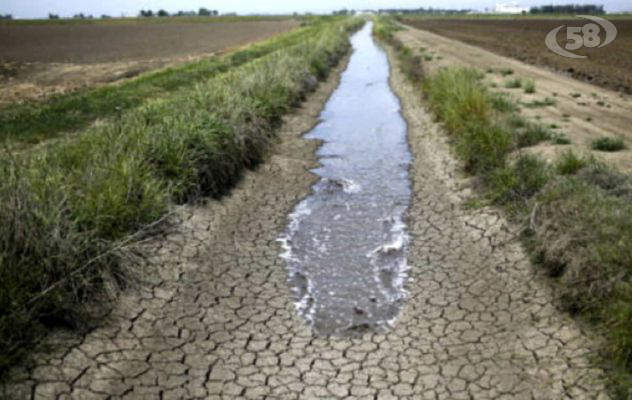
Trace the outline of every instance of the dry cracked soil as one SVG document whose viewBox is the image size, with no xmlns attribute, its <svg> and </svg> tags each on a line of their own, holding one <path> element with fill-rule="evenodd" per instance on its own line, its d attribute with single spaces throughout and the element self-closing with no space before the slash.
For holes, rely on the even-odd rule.
<svg viewBox="0 0 632 400">
<path fill-rule="evenodd" d="M 463 205 L 472 193 L 441 132 L 397 68 L 392 68 L 391 86 L 400 98 L 414 160 L 410 170 L 414 194 L 407 221 L 410 238 L 408 297 L 402 313 L 390 331 L 349 338 L 316 336 L 296 313 L 287 282 L 287 274 L 277 239 L 283 230 L 292 207 L 307 194 L 317 178 L 308 171 L 316 165 L 315 151 L 319 143 L 301 138 L 315 123 L 324 103 L 335 87 L 340 69 L 314 93 L 297 113 L 288 117 L 272 155 L 258 170 L 248 172 L 232 193 L 221 200 L 178 209 L 180 221 L 175 230 L 144 245 L 149 255 L 143 285 L 123 294 L 114 312 L 102 326 L 83 337 L 59 334 L 50 337 L 60 350 L 36 353 L 31 361 L 16 369 L 4 389 L 9 398 L 66 399 L 132 398 L 267 399 L 552 399 L 606 399 L 602 372 L 590 363 L 596 341 L 552 305 L 553 294 L 534 269 L 516 237 L 516 231 L 494 208 L 469 209 Z"/>
</svg>

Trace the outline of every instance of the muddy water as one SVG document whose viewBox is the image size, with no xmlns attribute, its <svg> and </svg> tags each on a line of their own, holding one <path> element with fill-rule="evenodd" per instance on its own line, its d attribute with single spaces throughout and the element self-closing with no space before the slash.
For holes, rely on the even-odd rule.
<svg viewBox="0 0 632 400">
<path fill-rule="evenodd" d="M 322 165 L 313 171 L 322 178 L 314 185 L 311 195 L 298 204 L 292 214 L 282 241 L 285 249 L 283 256 L 289 269 L 289 281 L 296 298 L 296 308 L 317 333 L 343 335 L 387 328 L 394 322 L 405 297 L 404 284 L 406 273 L 407 238 L 404 219 L 411 195 L 408 171 L 411 156 L 406 139 L 406 125 L 400 113 L 399 102 L 388 85 L 389 67 L 385 53 L 372 40 L 370 23 L 352 37 L 353 53 L 339 86 L 327 103 L 321 115 L 321 122 L 306 137 L 323 140 L 323 144 L 318 153 Z"/>
</svg>

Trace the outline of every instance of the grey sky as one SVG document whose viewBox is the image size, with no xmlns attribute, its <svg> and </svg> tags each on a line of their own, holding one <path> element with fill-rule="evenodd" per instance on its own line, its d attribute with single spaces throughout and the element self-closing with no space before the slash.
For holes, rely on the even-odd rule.
<svg viewBox="0 0 632 400">
<path fill-rule="evenodd" d="M 265 1 L 245 0 L 241 1 L 229 0 L 138 0 L 134 1 L 126 0 L 0 0 L 0 14 L 10 13 L 17 18 L 37 18 L 46 17 L 50 12 L 64 16 L 71 16 L 77 13 L 92 14 L 96 16 L 103 14 L 118 16 L 122 15 L 131 16 L 137 15 L 140 9 L 150 9 L 154 10 L 163 9 L 172 12 L 179 10 L 196 10 L 200 7 L 206 7 L 210 9 L 216 9 L 223 13 L 228 12 L 236 12 L 240 14 L 257 13 L 290 13 L 295 11 L 300 12 L 327 12 L 341 8 L 358 9 L 435 7 L 436 8 L 468 8 L 482 10 L 486 7 L 492 8 L 496 2 L 502 3 L 511 2 L 511 0 L 449 0 L 440 2 L 425 0 L 325 0 L 269 0 Z M 546 4 L 557 4 L 580 3 L 603 4 L 608 12 L 632 11 L 632 2 L 628 0 L 587 0 L 583 1 L 569 0 L 522 0 L 517 3 L 523 6 L 528 6 Z"/>
</svg>

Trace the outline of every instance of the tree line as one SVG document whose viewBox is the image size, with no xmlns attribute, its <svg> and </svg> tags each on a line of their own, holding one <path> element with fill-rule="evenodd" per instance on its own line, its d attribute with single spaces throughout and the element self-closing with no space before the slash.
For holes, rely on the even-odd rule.
<svg viewBox="0 0 632 400">
<path fill-rule="evenodd" d="M 451 9 L 431 8 L 433 7 L 427 8 L 419 7 L 421 8 L 409 9 L 379 9 L 377 13 L 384 14 L 444 14 L 448 14 L 452 15 L 459 14 L 466 14 L 472 10 L 466 9 Z"/>
<path fill-rule="evenodd" d="M 530 13 L 533 14 L 603 14 L 605 13 L 603 5 L 584 4 L 585 5 L 575 4 L 569 4 L 565 5 L 554 5 L 536 6 L 530 8 Z"/>
<path fill-rule="evenodd" d="M 175 13 L 171 14 L 163 9 L 156 11 L 155 13 L 151 10 L 140 10 L 139 17 L 156 17 L 179 16 L 216 16 L 220 13 L 216 10 L 211 10 L 203 7 L 196 11 L 179 11 Z"/>
</svg>

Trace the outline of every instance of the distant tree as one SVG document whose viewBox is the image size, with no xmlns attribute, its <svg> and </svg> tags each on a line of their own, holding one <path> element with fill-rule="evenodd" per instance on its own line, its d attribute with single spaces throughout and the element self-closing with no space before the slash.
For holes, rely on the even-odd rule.
<svg viewBox="0 0 632 400">
<path fill-rule="evenodd" d="M 194 11 L 181 11 L 183 10 L 179 11 L 175 14 L 173 15 L 178 16 L 195 16 L 198 14 Z"/>
<path fill-rule="evenodd" d="M 140 16 L 143 17 L 153 17 L 154 15 L 152 10 L 140 10 Z"/>
<path fill-rule="evenodd" d="M 111 19 L 112 17 L 106 14 L 103 14 L 99 17 L 102 19 Z"/>
<path fill-rule="evenodd" d="M 158 17 L 165 17 L 169 16 L 169 14 L 166 10 L 162 9 L 158 11 L 157 14 Z"/>
<path fill-rule="evenodd" d="M 59 15 L 50 13 L 49 12 L 48 17 L 51 20 L 55 20 L 59 19 Z"/>
<path fill-rule="evenodd" d="M 198 12 L 198 15 L 201 16 L 208 16 L 212 15 L 211 12 L 212 11 L 206 8 L 202 7 L 201 7 Z"/>
<path fill-rule="evenodd" d="M 10 14 L 5 14 L 7 15 L 0 15 L 0 20 L 12 20 L 13 18 L 14 17 Z"/>
<path fill-rule="evenodd" d="M 342 10 L 335 11 L 331 14 L 336 15 L 348 15 L 349 13 L 350 12 L 346 9 L 340 9 Z"/>
</svg>

